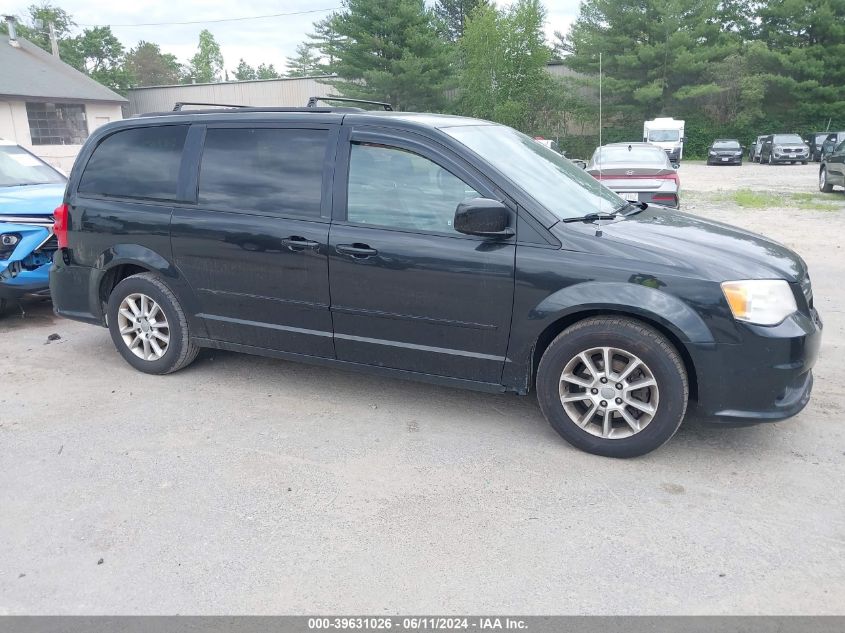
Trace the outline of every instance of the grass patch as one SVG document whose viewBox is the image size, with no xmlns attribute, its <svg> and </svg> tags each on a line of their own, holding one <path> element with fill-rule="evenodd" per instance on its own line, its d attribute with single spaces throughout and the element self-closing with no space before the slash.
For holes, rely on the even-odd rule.
<svg viewBox="0 0 845 633">
<path fill-rule="evenodd" d="M 772 207 L 792 207 L 804 210 L 831 211 L 840 211 L 845 210 L 845 200 L 834 194 L 788 193 L 775 193 L 745 189 L 741 189 L 726 195 L 725 199 L 733 202 L 742 208 L 755 209 L 760 209 Z"/>
</svg>

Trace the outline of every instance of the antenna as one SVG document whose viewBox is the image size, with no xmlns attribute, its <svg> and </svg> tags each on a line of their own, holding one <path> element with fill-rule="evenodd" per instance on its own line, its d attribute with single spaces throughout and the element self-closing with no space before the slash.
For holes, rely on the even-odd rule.
<svg viewBox="0 0 845 633">
<path fill-rule="evenodd" d="M 599 56 L 599 114 L 598 118 L 599 138 L 598 160 L 599 174 L 599 182 L 602 181 L 602 103 L 602 54 L 600 51 Z M 600 214 L 602 210 L 602 202 L 603 198 L 601 196 L 597 196 L 598 206 L 597 210 Z"/>
</svg>

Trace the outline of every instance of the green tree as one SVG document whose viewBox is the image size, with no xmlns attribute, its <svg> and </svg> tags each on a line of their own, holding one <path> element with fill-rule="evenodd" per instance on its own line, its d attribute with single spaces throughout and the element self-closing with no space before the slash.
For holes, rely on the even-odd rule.
<svg viewBox="0 0 845 633">
<path fill-rule="evenodd" d="M 742 40 L 739 30 L 726 29 L 722 22 L 719 0 L 583 0 L 579 15 L 563 42 L 558 42 L 558 52 L 568 53 L 564 60 L 571 68 L 594 76 L 598 74 L 599 53 L 603 53 L 604 92 L 608 105 L 618 105 L 617 110 L 639 118 L 672 112 L 680 101 L 716 94 L 722 89 L 710 79 L 714 65 L 741 51 Z"/>
<path fill-rule="evenodd" d="M 498 10 L 490 6 L 482 6 L 475 10 L 467 23 L 460 45 L 463 63 L 461 72 L 459 106 L 464 114 L 497 121 L 534 134 L 550 111 L 555 109 L 557 86 L 545 69 L 552 53 L 545 43 L 544 30 L 545 12 L 539 0 L 518 0 L 507 8 Z"/>
<path fill-rule="evenodd" d="M 374 99 L 388 101 L 396 110 L 436 110 L 442 106 L 450 78 L 450 64 L 451 56 L 448 45 L 439 37 L 435 15 L 426 8 L 423 0 L 346 0 L 345 8 L 332 23 L 340 39 L 326 49 L 327 55 L 335 60 L 326 66 L 328 71 L 337 75 L 339 79 L 331 82 L 344 96 Z"/>
<path fill-rule="evenodd" d="M 308 44 L 304 43 L 298 45 L 296 49 L 296 55 L 287 58 L 287 70 L 286 75 L 290 77 L 302 77 L 315 75 L 320 73 L 320 57 L 314 54 L 312 47 Z"/>
<path fill-rule="evenodd" d="M 219 44 L 209 30 L 203 29 L 200 33 L 197 53 L 189 61 L 186 80 L 201 83 L 208 83 L 220 80 L 223 72 L 224 60 Z"/>
<path fill-rule="evenodd" d="M 79 62 L 74 47 L 70 41 L 72 32 L 76 26 L 71 15 L 61 8 L 53 6 L 48 2 L 30 5 L 27 9 L 27 16 L 23 19 L 17 19 L 17 31 L 19 36 L 24 38 L 48 52 L 52 52 L 50 37 L 50 24 L 53 25 L 55 35 L 58 41 L 60 58 L 79 69 Z M 0 32 L 7 33 L 8 29 L 4 20 L 0 26 Z"/>
<path fill-rule="evenodd" d="M 324 65 L 332 66 L 335 62 L 334 51 L 342 39 L 335 27 L 335 22 L 338 17 L 338 13 L 334 12 L 320 20 L 313 23 L 313 32 L 306 35 L 308 40 L 306 44 L 312 52 L 316 52 L 320 62 Z M 324 68 L 319 68 L 320 72 L 324 72 Z"/>
<path fill-rule="evenodd" d="M 276 70 L 273 64 L 267 65 L 261 62 L 256 70 L 256 79 L 276 79 L 282 77 Z"/>
<path fill-rule="evenodd" d="M 473 10 L 480 5 L 489 5 L 488 0 L 437 0 L 434 7 L 436 15 L 443 21 L 446 26 L 449 37 L 452 41 L 457 41 L 463 36 L 466 23 Z"/>
<path fill-rule="evenodd" d="M 132 86 L 147 86 L 164 85 L 178 83 L 182 72 L 181 66 L 174 55 L 167 53 L 162 53 L 159 45 L 142 40 L 125 55 L 125 69 L 129 76 Z"/>
<path fill-rule="evenodd" d="M 75 65 L 98 82 L 115 90 L 122 91 L 129 87 L 131 83 L 131 77 L 124 66 L 125 50 L 122 44 L 112 32 L 110 26 L 85 29 L 80 35 L 68 40 L 69 51 L 74 57 Z"/>
<path fill-rule="evenodd" d="M 233 74 L 236 80 L 242 81 L 247 80 L 253 80 L 257 78 L 256 69 L 251 66 L 242 58 L 241 58 L 237 67 Z"/>
<path fill-rule="evenodd" d="M 768 52 L 761 49 L 757 58 L 764 73 L 766 88 L 764 107 L 768 116 L 789 122 L 793 126 L 820 124 L 832 118 L 841 124 L 845 123 L 845 3 L 841 0 L 770 0 L 759 8 L 760 40 L 768 43 Z"/>
</svg>

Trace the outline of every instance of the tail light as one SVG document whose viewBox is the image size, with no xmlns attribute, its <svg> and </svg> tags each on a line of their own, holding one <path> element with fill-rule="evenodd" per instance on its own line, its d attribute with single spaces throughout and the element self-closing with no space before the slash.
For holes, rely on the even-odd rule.
<svg viewBox="0 0 845 633">
<path fill-rule="evenodd" d="M 54 220 L 53 231 L 57 239 L 58 247 L 61 248 L 66 248 L 68 245 L 67 235 L 68 231 L 68 226 L 69 210 L 67 204 L 61 204 L 53 211 Z"/>
</svg>

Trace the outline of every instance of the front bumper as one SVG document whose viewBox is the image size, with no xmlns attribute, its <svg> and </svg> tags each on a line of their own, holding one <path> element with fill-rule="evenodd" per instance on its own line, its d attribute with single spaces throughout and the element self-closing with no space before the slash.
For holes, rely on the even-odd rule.
<svg viewBox="0 0 845 633">
<path fill-rule="evenodd" d="M 809 153 L 803 153 L 799 154 L 795 153 L 781 153 L 773 152 L 772 157 L 773 161 L 778 163 L 785 162 L 805 162 L 809 161 Z"/>
<path fill-rule="evenodd" d="M 812 369 L 818 356 L 823 326 L 817 311 L 811 309 L 810 314 L 794 313 L 778 326 L 771 327 L 740 325 L 742 339 L 740 343 L 697 347 L 693 352 L 698 381 L 698 400 L 692 412 L 713 422 L 733 425 L 743 425 L 783 420 L 799 413 L 808 404 L 813 384 Z"/>
<path fill-rule="evenodd" d="M 48 249 L 52 231 L 45 226 L 4 222 L 0 222 L 0 234 L 11 233 L 18 235 L 20 240 L 12 252 L 5 255 L 6 259 L 0 259 L 0 299 L 15 299 L 27 294 L 44 292 L 48 287 L 51 253 Z"/>
<path fill-rule="evenodd" d="M 708 156 L 707 161 L 707 165 L 738 165 L 742 163 L 743 157 L 742 155 L 734 155 L 724 156 L 717 155 L 713 156 Z"/>
</svg>

